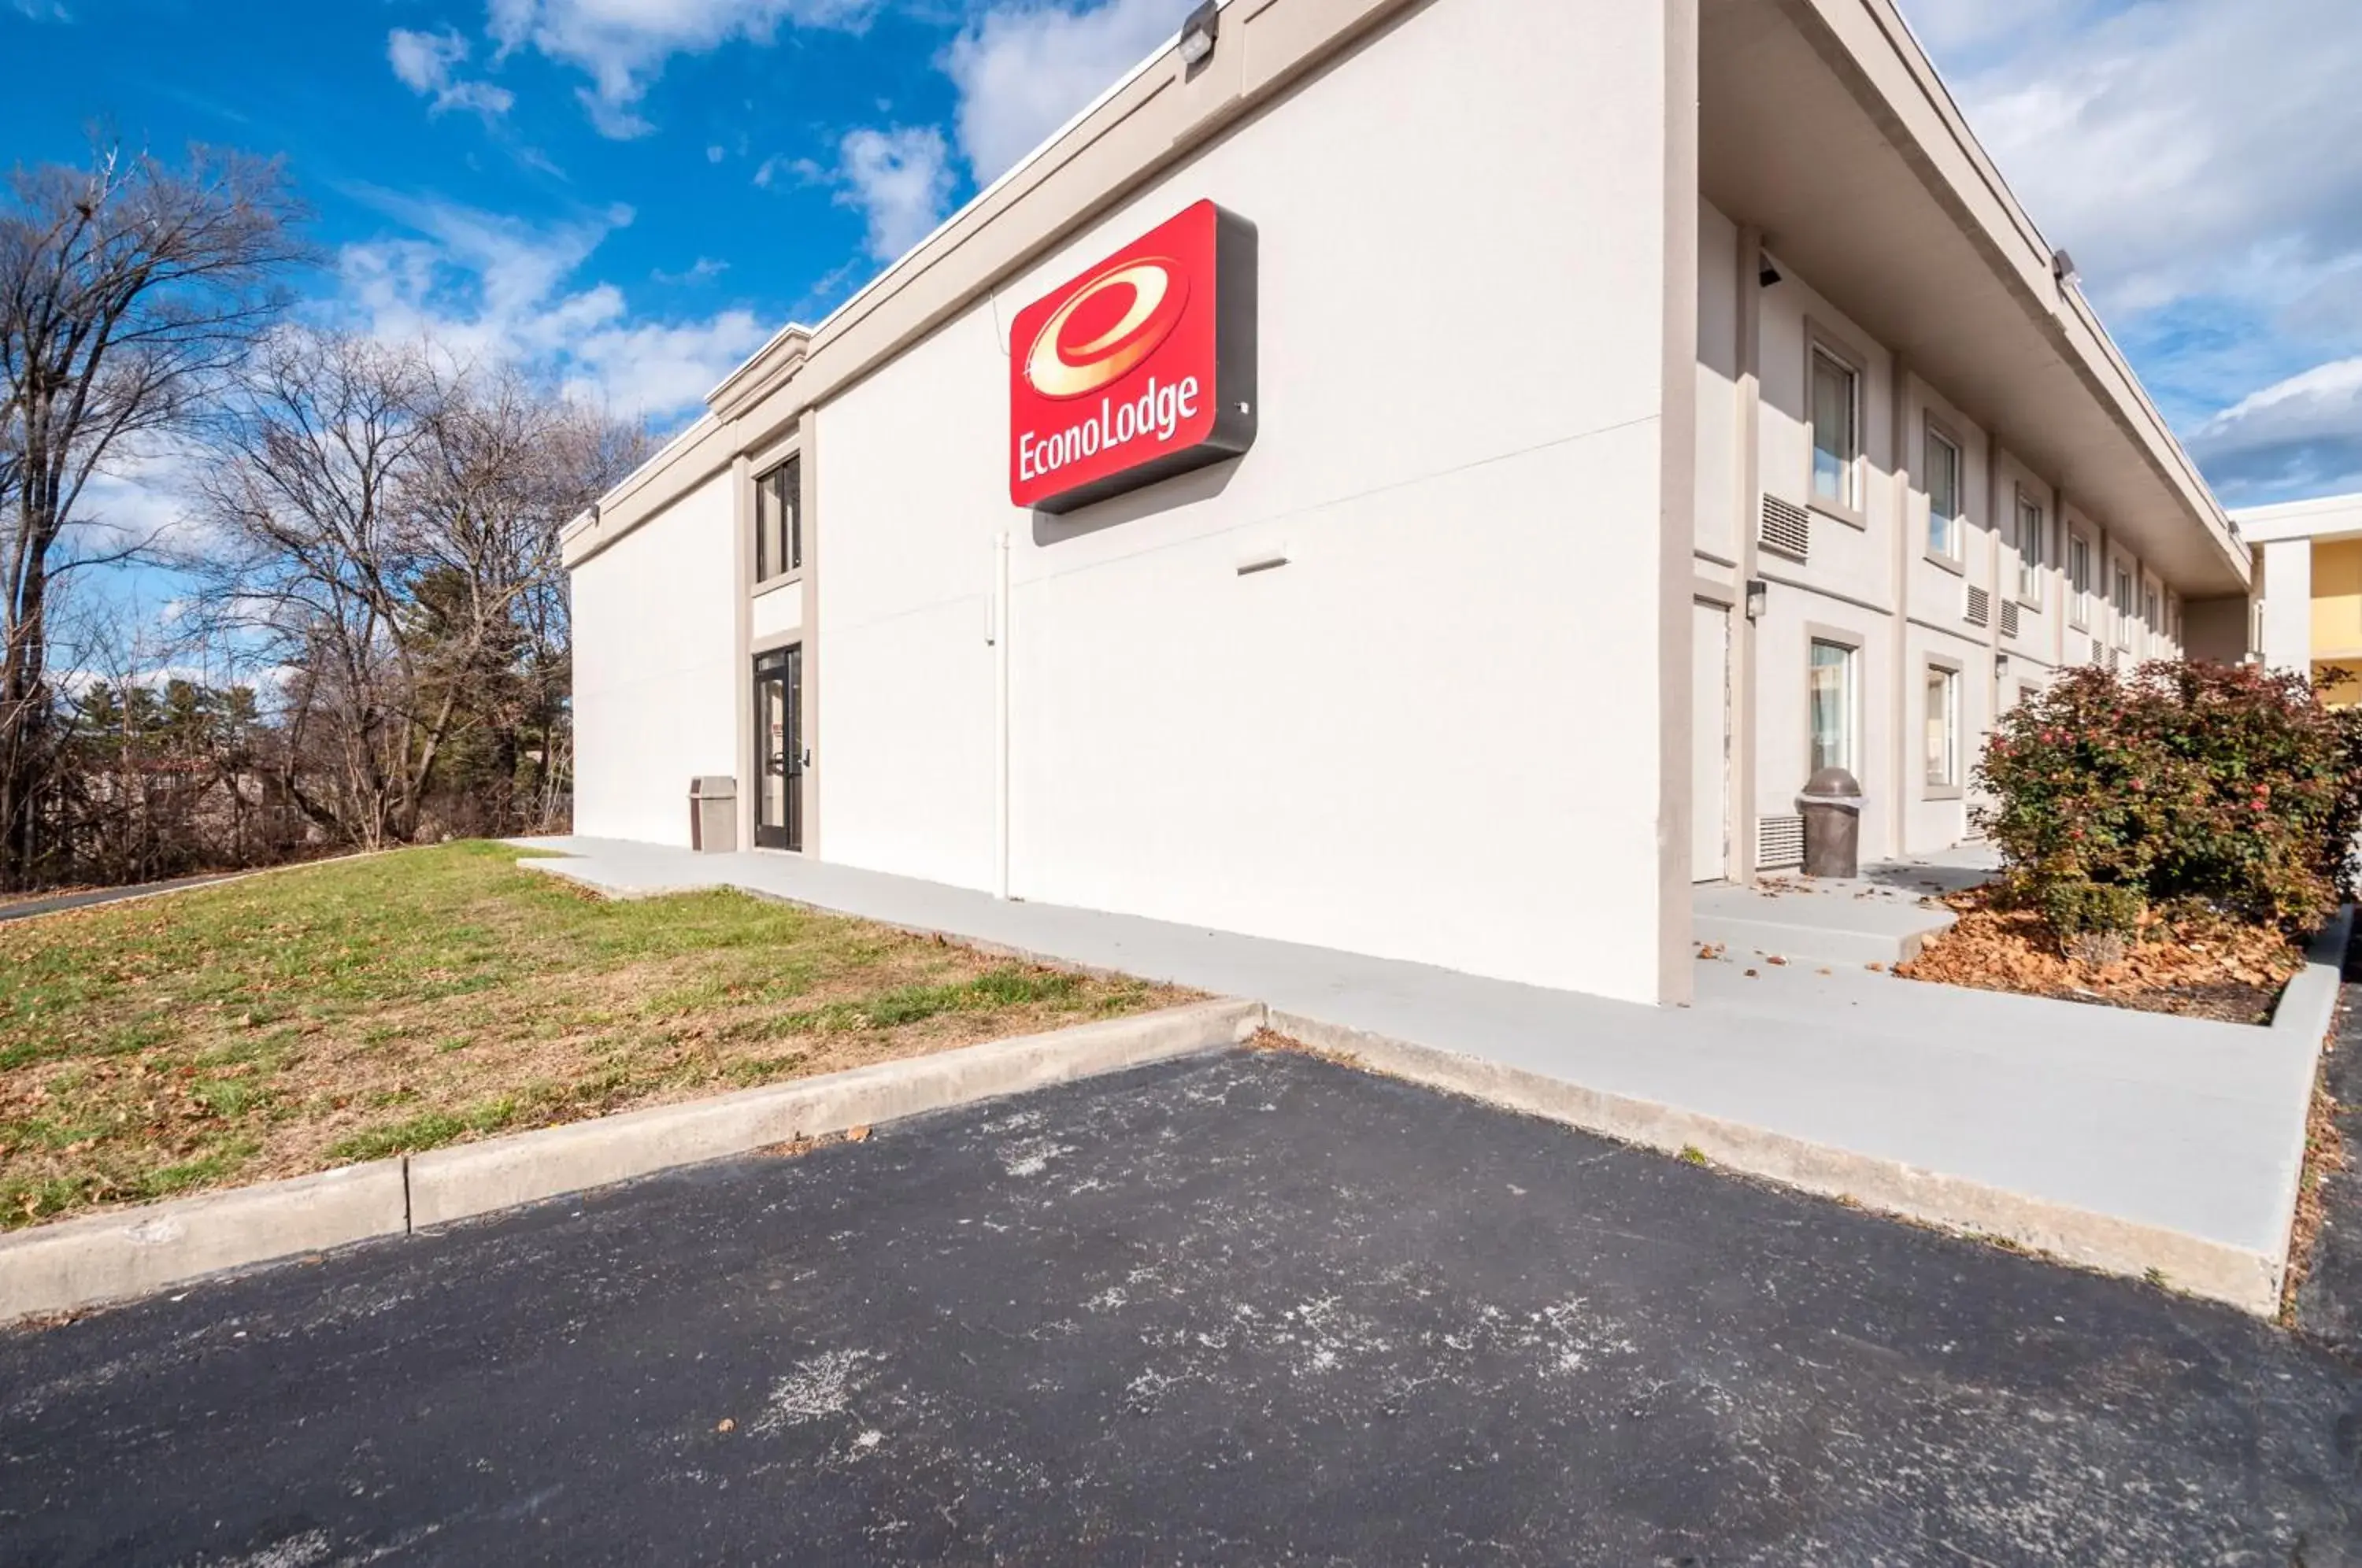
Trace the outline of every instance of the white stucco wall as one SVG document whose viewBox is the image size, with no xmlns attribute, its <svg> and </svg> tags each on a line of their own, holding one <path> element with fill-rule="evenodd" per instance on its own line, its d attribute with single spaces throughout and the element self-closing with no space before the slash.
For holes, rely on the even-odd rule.
<svg viewBox="0 0 2362 1568">
<path fill-rule="evenodd" d="M 749 617 L 749 635 L 756 644 L 775 643 L 800 630 L 803 593 L 800 582 L 790 582 L 756 594 L 752 598 Z"/>
<path fill-rule="evenodd" d="M 692 775 L 735 775 L 737 675 L 734 639 L 733 508 L 727 473 L 715 477 L 571 573 L 577 747 L 575 827 L 583 834 L 686 845 L 690 842 L 687 790 Z"/>
<path fill-rule="evenodd" d="M 1076 237 L 1005 289 L 822 408 L 817 522 L 822 545 L 819 784 L 827 858 L 984 888 L 994 876 L 994 654 L 986 641 L 994 536 L 1011 532 L 1010 888 L 1019 894 L 1650 1000 L 1658 979 L 1661 304 L 1664 285 L 1660 18 L 1652 6 L 1531 7 L 1450 0 L 1418 11 Z M 1023 303 L 1201 196 L 1253 219 L 1261 231 L 1261 435 L 1247 458 L 1056 521 L 1006 505 L 1006 322 Z M 1289 564 L 1242 578 L 1241 560 L 1275 552 Z"/>
</svg>

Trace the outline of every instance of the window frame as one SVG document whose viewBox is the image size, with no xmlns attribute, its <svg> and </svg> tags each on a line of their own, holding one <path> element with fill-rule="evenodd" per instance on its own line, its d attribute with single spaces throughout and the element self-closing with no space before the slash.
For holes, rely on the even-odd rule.
<svg viewBox="0 0 2362 1568">
<path fill-rule="evenodd" d="M 1921 490 L 1927 501 L 1927 521 L 1924 549 L 1928 558 L 1942 566 L 1959 569 L 1964 561 L 1967 512 L 1967 453 L 1965 445 L 1933 414 L 1923 414 Z M 1935 535 L 1937 513 L 1930 478 L 1932 448 L 1939 445 L 1951 454 L 1952 512 L 1945 516 L 1951 528 L 1949 547 L 1937 545 Z"/>
<path fill-rule="evenodd" d="M 2017 558 L 2017 580 L 2014 596 L 2021 606 L 2039 611 L 2043 606 L 2042 574 L 2047 569 L 2048 513 L 2041 500 L 2023 483 L 2014 486 L 2013 540 Z M 2025 545 L 2030 536 L 2036 544 L 2030 558 Z M 2030 513 L 2033 525 L 2030 535 L 2027 525 Z"/>
<path fill-rule="evenodd" d="M 2070 625 L 2079 630 L 2089 630 L 2091 620 L 2090 610 L 2093 593 L 2091 567 L 2096 554 L 2095 543 L 2089 535 L 2070 525 L 2067 534 L 2067 589 Z M 2075 558 L 2079 550 L 2083 558 L 2083 570 L 2080 577 L 2075 569 Z"/>
<path fill-rule="evenodd" d="M 2133 650 L 2132 632 L 2138 591 L 2136 573 L 2123 558 L 2119 558 L 2112 565 L 2112 584 L 2111 605 L 2114 615 L 2114 644 L 2118 649 L 2128 652 Z"/>
<path fill-rule="evenodd" d="M 1857 528 L 1867 528 L 1865 465 L 1868 443 L 1869 376 L 1864 357 L 1817 325 L 1808 321 L 1805 336 L 1804 421 L 1806 437 L 1805 492 L 1810 508 Z M 1850 427 L 1852 452 L 1844 466 L 1849 496 L 1841 500 L 1823 496 L 1816 486 L 1820 447 L 1815 417 L 1816 373 L 1819 360 L 1825 358 L 1849 376 L 1851 388 Z"/>
<path fill-rule="evenodd" d="M 1937 778 L 1923 765 L 1922 799 L 1932 801 L 1957 800 L 1962 798 L 1965 747 L 1964 710 L 1964 666 L 1954 660 L 1932 656 L 1923 660 L 1921 687 L 1922 694 L 1921 731 L 1923 745 L 1928 737 L 1933 714 L 1927 707 L 1937 676 L 1944 683 L 1944 777 Z"/>
<path fill-rule="evenodd" d="M 800 579 L 808 554 L 802 508 L 802 469 L 800 449 L 789 452 L 755 476 L 752 513 L 754 536 L 752 555 L 753 584 L 760 591 Z M 787 558 L 784 565 L 771 564 L 771 529 L 763 506 L 773 481 L 786 476 L 781 487 L 784 525 L 778 551 Z"/>
<path fill-rule="evenodd" d="M 1843 628 L 1812 624 L 1806 628 L 1804 719 L 1807 779 L 1826 766 L 1841 767 L 1860 783 L 1862 639 L 1858 634 Z M 1816 760 L 1817 739 L 1815 734 L 1813 693 L 1814 650 L 1822 646 L 1842 652 L 1844 676 L 1841 702 L 1845 757 L 1832 764 Z"/>
</svg>

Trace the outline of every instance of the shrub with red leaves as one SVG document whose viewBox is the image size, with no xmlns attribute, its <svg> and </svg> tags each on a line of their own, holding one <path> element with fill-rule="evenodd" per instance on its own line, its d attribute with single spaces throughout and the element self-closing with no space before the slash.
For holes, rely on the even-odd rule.
<svg viewBox="0 0 2362 1568">
<path fill-rule="evenodd" d="M 2125 674 L 2094 666 L 2076 668 L 2000 719 L 1977 769 L 1977 781 L 1993 799 L 1976 820 L 2002 848 L 2011 893 L 2033 907 L 2117 908 L 2193 898 L 2241 918 L 2298 930 L 2323 917 L 2352 883 L 2351 850 L 2362 809 L 2362 721 L 2323 706 L 2304 677 L 2251 668 L 2158 660 Z M 2133 898 L 2075 898 L 2083 888 L 2126 890 Z"/>
</svg>

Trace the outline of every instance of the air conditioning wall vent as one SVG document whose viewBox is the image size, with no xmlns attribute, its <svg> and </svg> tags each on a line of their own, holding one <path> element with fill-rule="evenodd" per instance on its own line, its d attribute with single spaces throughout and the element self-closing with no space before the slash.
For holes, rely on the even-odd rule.
<svg viewBox="0 0 2362 1568">
<path fill-rule="evenodd" d="M 1762 499 L 1758 539 L 1761 547 L 1802 562 L 1808 558 L 1810 541 L 1810 515 L 1805 507 L 1767 492 Z"/>
<path fill-rule="evenodd" d="M 1758 823 L 1757 865 L 1760 869 L 1799 867 L 1804 859 L 1805 831 L 1803 816 L 1795 814 L 1760 817 Z"/>
</svg>

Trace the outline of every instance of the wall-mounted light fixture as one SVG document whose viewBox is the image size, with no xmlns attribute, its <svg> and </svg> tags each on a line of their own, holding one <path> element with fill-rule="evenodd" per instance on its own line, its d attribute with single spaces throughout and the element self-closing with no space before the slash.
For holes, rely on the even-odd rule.
<svg viewBox="0 0 2362 1568">
<path fill-rule="evenodd" d="M 2010 657 L 2006 652 L 1996 652 L 1995 657 L 1995 674 L 1997 678 L 2006 677 L 2009 671 Z"/>
<path fill-rule="evenodd" d="M 1764 612 L 1768 600 L 1768 584 L 1760 578 L 1748 580 L 1745 592 L 1745 616 L 1749 623 L 1760 620 Z"/>
<path fill-rule="evenodd" d="M 2074 286 L 2080 283 L 2080 272 L 2070 254 L 2067 249 L 2060 248 L 2054 250 L 2051 259 L 2054 277 L 2062 287 Z"/>
<path fill-rule="evenodd" d="M 1189 14 L 1184 24 L 1179 39 L 1179 51 L 1186 66 L 1193 71 L 1203 63 L 1214 51 L 1219 32 L 1220 14 L 1220 0 L 1205 0 Z"/>
<path fill-rule="evenodd" d="M 1783 275 L 1767 253 L 1760 253 L 1759 285 L 1767 289 L 1782 282 Z"/>
</svg>

